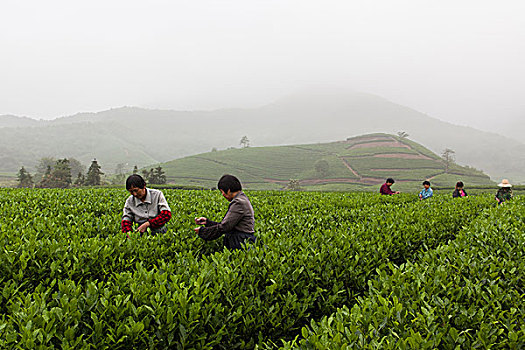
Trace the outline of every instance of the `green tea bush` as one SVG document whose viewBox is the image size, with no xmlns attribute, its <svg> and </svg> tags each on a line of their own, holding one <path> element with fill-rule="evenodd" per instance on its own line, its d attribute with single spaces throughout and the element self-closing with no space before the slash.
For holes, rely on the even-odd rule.
<svg viewBox="0 0 525 350">
<path fill-rule="evenodd" d="M 283 350 L 298 347 L 307 349 L 402 348 L 416 349 L 439 348 L 447 349 L 464 348 L 525 348 L 525 203 L 522 199 L 497 208 L 490 208 L 459 233 L 457 239 L 422 253 L 421 258 L 398 267 L 391 264 L 368 282 L 370 287 L 366 293 L 358 298 L 358 303 L 352 306 L 344 306 L 332 315 L 323 317 L 320 321 L 314 321 L 302 329 L 301 337 L 284 344 Z"/>
<path fill-rule="evenodd" d="M 308 337 L 317 337 L 313 325 L 319 330 L 331 329 L 322 318 L 333 314 L 343 320 L 345 310 L 352 310 L 389 283 L 387 279 L 425 261 L 427 256 L 456 242 L 480 215 L 484 218 L 492 206 L 492 198 L 472 197 L 456 200 L 444 196 L 421 202 L 409 195 L 386 197 L 370 194 L 265 192 L 248 193 L 255 209 L 257 244 L 249 251 L 223 251 L 221 241 L 204 242 L 195 236 L 193 218 L 201 214 L 217 221 L 225 214 L 227 203 L 217 191 L 195 191 L 163 190 L 174 214 L 165 235 L 133 235 L 131 241 L 119 232 L 122 207 L 127 194 L 124 190 L 110 189 L 48 190 L 2 189 L 0 193 L 5 200 L 0 202 L 0 239 L 3 243 L 0 258 L 0 348 L 90 348 L 94 349 L 161 348 L 253 348 L 257 346 L 296 345 L 301 332 L 304 344 L 318 344 Z"/>
</svg>

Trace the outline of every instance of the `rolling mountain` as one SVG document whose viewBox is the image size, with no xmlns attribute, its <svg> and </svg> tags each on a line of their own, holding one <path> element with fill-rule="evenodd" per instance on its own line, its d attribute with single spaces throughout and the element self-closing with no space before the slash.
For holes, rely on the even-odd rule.
<svg viewBox="0 0 525 350">
<path fill-rule="evenodd" d="M 242 136 L 247 135 L 252 145 L 259 146 L 327 142 L 372 132 L 396 133 L 400 131 L 408 132 L 410 138 L 439 154 L 447 147 L 456 152 L 457 162 L 481 169 L 495 179 L 506 177 L 515 182 L 525 182 L 525 144 L 496 134 L 447 123 L 373 95 L 358 93 L 296 94 L 263 107 L 252 109 L 226 109 L 211 111 L 184 111 L 150 110 L 128 107 L 113 109 L 97 113 L 83 113 L 50 121 L 38 121 L 30 126 L 10 122 L 11 126 L 0 127 L 0 172 L 16 171 L 23 165 L 32 170 L 39 158 L 46 156 L 63 157 L 74 157 L 87 164 L 91 159 L 97 157 L 105 172 L 111 172 L 118 163 L 127 163 L 130 170 L 135 164 L 140 167 L 211 150 L 237 147 Z"/>
</svg>

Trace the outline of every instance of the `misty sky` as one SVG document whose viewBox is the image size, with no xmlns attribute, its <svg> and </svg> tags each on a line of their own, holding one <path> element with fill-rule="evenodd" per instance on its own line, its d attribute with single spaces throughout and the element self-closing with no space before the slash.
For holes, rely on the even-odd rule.
<svg viewBox="0 0 525 350">
<path fill-rule="evenodd" d="M 525 117 L 525 1 L 420 1 L 385 0 L 371 1 L 250 0 L 134 1 L 126 0 L 56 1 L 37 1 L 3 0 L 0 5 L 0 113 L 47 119 L 83 111 L 98 111 L 123 105 L 175 109 L 210 109 L 226 107 L 256 107 L 292 93 L 307 89 L 344 88 L 373 93 L 447 121 L 486 129 L 504 122 Z"/>
</svg>

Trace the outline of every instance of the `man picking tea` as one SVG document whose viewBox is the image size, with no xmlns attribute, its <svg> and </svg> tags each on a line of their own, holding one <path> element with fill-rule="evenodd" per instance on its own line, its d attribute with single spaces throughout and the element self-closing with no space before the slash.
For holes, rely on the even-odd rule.
<svg viewBox="0 0 525 350">
<path fill-rule="evenodd" d="M 194 229 L 201 239 L 208 241 L 216 239 L 223 235 L 224 246 L 229 249 L 244 249 L 245 244 L 250 243 L 255 243 L 256 239 L 254 233 L 254 211 L 249 199 L 243 192 L 241 183 L 234 175 L 223 175 L 219 181 L 217 186 L 223 195 L 230 203 L 226 214 L 220 223 L 212 221 L 204 217 L 199 217 L 195 219 L 195 223 L 199 225 L 205 225 Z"/>
</svg>

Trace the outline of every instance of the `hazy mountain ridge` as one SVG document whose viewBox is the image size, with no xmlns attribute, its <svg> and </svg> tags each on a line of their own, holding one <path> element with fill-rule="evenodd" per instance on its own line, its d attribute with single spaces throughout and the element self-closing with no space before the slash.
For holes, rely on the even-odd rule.
<svg viewBox="0 0 525 350">
<path fill-rule="evenodd" d="M 453 125 L 373 95 L 361 93 L 345 93 L 341 94 L 310 94 L 294 95 L 257 109 L 228 109 L 212 111 L 186 111 L 152 110 L 133 107 L 122 107 L 96 113 L 82 113 L 49 121 L 38 121 L 30 127 L 24 126 L 0 128 L 0 147 L 6 151 L 0 160 L 0 171 L 15 171 L 22 165 L 32 167 L 41 156 L 74 157 L 86 162 L 95 157 L 99 160 L 105 171 L 112 171 L 117 163 L 127 163 L 130 169 L 134 165 L 143 166 L 184 156 L 208 151 L 213 148 L 238 147 L 240 138 L 246 134 L 253 145 L 262 146 L 335 141 L 371 132 L 395 133 L 401 130 L 409 133 L 411 139 L 422 144 L 439 154 L 447 147 L 456 151 L 457 161 L 484 170 L 494 178 L 508 177 L 514 180 L 525 181 L 525 144 L 503 136 L 466 127 Z"/>
<path fill-rule="evenodd" d="M 35 126 L 39 125 L 39 121 L 31 118 L 25 117 L 21 117 L 13 115 L 0 115 L 0 128 L 7 127 L 18 127 Z"/>
</svg>

